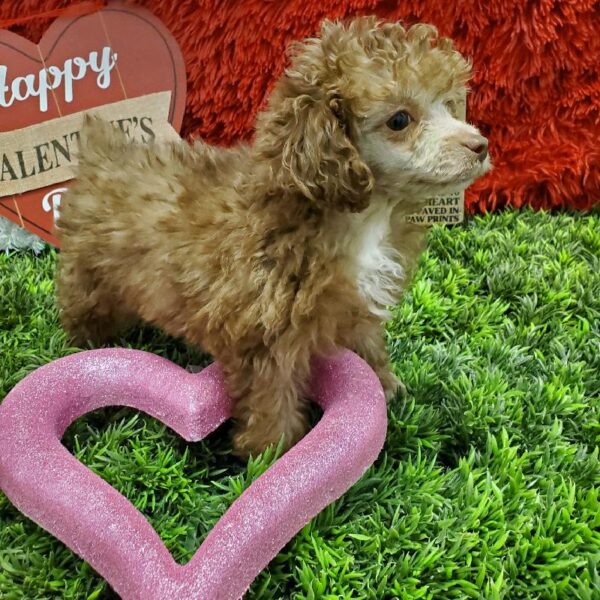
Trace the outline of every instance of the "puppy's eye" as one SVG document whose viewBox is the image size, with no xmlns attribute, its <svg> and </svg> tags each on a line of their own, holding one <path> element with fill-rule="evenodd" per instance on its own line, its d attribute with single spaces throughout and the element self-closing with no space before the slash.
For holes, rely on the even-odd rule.
<svg viewBox="0 0 600 600">
<path fill-rule="evenodd" d="M 407 111 L 403 110 L 394 114 L 387 122 L 387 126 L 391 129 L 395 131 L 399 131 L 405 129 L 412 121 L 412 117 Z"/>
</svg>

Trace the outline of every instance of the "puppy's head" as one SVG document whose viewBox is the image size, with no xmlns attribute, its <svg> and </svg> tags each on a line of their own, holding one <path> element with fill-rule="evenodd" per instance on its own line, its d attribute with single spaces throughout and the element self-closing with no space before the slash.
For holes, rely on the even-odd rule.
<svg viewBox="0 0 600 600">
<path fill-rule="evenodd" d="M 435 27 L 419 24 L 407 30 L 397 23 L 381 24 L 373 17 L 357 18 L 348 25 L 327 21 L 323 24 L 320 38 L 310 39 L 293 47 L 292 63 L 273 91 L 267 109 L 259 117 L 257 124 L 257 148 L 262 159 L 269 161 L 273 172 L 273 182 L 277 187 L 298 191 L 313 202 L 332 206 L 342 210 L 360 211 L 368 205 L 370 194 L 375 185 L 384 187 L 389 193 L 419 198 L 464 189 L 490 168 L 486 139 L 473 127 L 458 118 L 464 104 L 470 65 L 453 47 L 450 40 L 438 37 Z"/>
</svg>

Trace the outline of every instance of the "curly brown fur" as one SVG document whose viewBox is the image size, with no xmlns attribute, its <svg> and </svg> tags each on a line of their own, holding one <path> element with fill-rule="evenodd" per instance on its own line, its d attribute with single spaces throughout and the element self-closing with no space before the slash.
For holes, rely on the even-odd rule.
<svg viewBox="0 0 600 600">
<path fill-rule="evenodd" d="M 399 24 L 381 24 L 372 18 L 360 18 L 347 25 L 325 21 L 320 36 L 296 46 L 290 67 L 274 88 L 267 108 L 257 118 L 255 143 L 228 150 L 213 148 L 201 142 L 146 146 L 132 144 L 109 125 L 93 120 L 84 131 L 78 178 L 63 202 L 58 228 L 62 243 L 58 276 L 58 299 L 64 326 L 78 342 L 104 342 L 140 318 L 209 351 L 223 366 L 236 408 L 235 446 L 240 453 L 257 452 L 284 436 L 288 447 L 305 434 L 306 422 L 304 403 L 312 355 L 331 353 L 338 346 L 350 347 L 366 359 L 378 374 L 389 396 L 398 384 L 390 369 L 383 336 L 386 305 L 396 302 L 424 246 L 424 229 L 404 223 L 404 216 L 420 207 L 429 196 L 465 187 L 489 168 L 477 130 L 452 117 L 453 105 L 461 100 L 470 66 L 432 27 L 422 25 L 406 30 Z M 385 124 L 401 108 L 411 115 L 410 125 L 398 132 Z"/>
</svg>

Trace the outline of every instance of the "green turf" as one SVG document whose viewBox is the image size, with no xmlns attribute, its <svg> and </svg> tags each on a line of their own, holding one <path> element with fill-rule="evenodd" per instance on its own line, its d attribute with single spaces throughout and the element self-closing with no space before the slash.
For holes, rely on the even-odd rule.
<svg viewBox="0 0 600 600">
<path fill-rule="evenodd" d="M 493 599 L 600 599 L 600 458 L 600 217 L 523 212 L 477 218 L 460 227 L 434 229 L 414 287 L 396 311 L 387 331 L 394 367 L 408 387 L 409 395 L 390 404 L 387 445 L 373 468 L 344 497 L 325 510 L 293 539 L 256 581 L 247 598 Z M 228 505 L 274 460 L 272 452 L 245 467 L 230 457 L 227 432 L 218 432 L 205 442 L 188 446 L 152 419 L 125 409 L 110 409 L 80 419 L 67 433 L 66 442 L 79 458 L 126 495 L 147 516 L 178 560 L 187 560 Z M 47 253 L 38 259 L 26 254 L 0 257 L 0 399 L 27 373 L 50 360 L 72 352 L 58 323 L 52 295 L 55 254 Z M 53 598 L 115 598 L 103 581 L 71 552 L 20 515 L 0 493 L 0 599 L 5 600 Z M 151 330 L 136 331 L 121 343 L 154 351 L 183 365 L 198 363 L 200 356 Z"/>
</svg>

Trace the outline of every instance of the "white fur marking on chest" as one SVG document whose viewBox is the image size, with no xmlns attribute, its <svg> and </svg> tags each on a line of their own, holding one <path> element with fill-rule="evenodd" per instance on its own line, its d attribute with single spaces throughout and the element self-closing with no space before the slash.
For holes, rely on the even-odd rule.
<svg viewBox="0 0 600 600">
<path fill-rule="evenodd" d="M 385 318 L 389 317 L 388 306 L 396 303 L 401 292 L 404 270 L 400 262 L 400 255 L 390 244 L 389 238 L 390 228 L 390 220 L 393 207 L 391 203 L 375 202 L 363 213 L 352 215 L 349 228 L 345 235 L 348 253 L 354 266 L 354 272 L 359 290 L 369 305 L 371 312 Z"/>
</svg>

